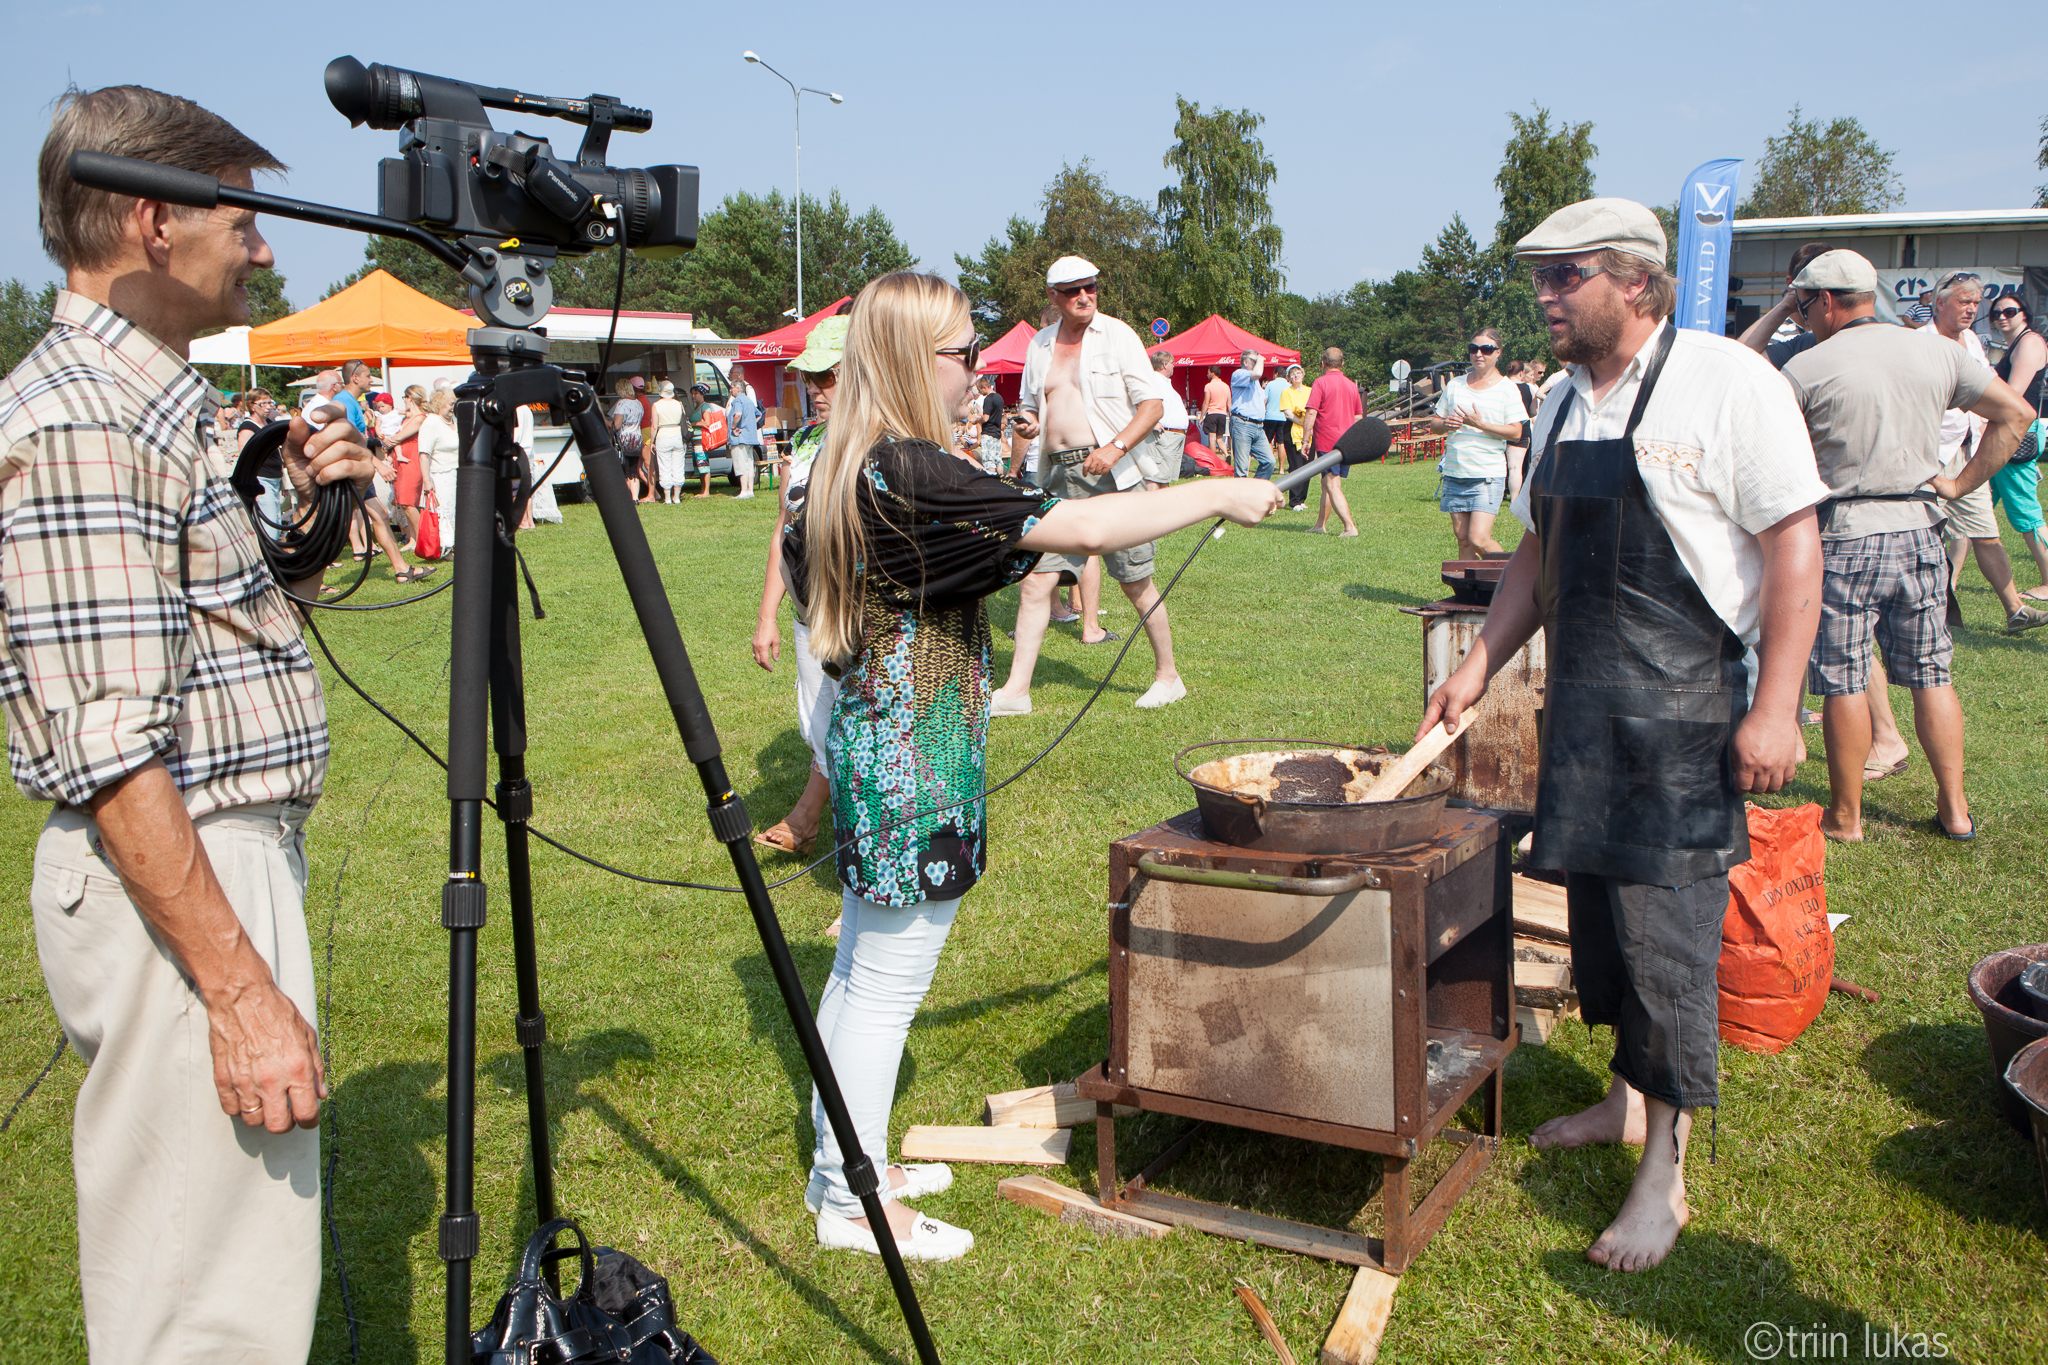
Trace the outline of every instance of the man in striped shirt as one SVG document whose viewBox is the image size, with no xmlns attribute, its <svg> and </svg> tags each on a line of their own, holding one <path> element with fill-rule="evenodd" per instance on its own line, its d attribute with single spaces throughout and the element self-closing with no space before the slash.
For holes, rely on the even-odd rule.
<svg viewBox="0 0 2048 1365">
<path fill-rule="evenodd" d="M 73 1150 L 86 1333 L 94 1364 L 168 1358 L 274 1362 L 306 1358 L 320 1284 L 317 1114 L 326 1089 L 315 1038 L 312 963 L 303 914 L 303 823 L 322 787 L 329 747 L 321 687 L 291 606 L 263 560 L 250 518 L 196 433 L 207 386 L 184 358 L 196 332 L 248 321 L 246 280 L 273 259 L 248 211 L 199 211 L 88 190 L 66 174 L 70 153 L 87 149 L 167 163 L 249 187 L 253 170 L 282 168 L 256 143 L 191 102 L 136 87 L 115 87 L 60 100 L 38 169 L 44 247 L 67 274 L 48 335 L 0 385 L 0 688 L 12 775 L 24 794 L 55 806 L 37 845 L 31 900 L 39 953 L 56 1014 L 90 1068 L 76 1104 Z M 302 493 L 344 477 L 368 486 L 370 457 L 345 422 L 316 433 L 296 419 L 283 464 Z M 317 592 L 318 578 L 289 585 L 297 596 Z"/>
</svg>

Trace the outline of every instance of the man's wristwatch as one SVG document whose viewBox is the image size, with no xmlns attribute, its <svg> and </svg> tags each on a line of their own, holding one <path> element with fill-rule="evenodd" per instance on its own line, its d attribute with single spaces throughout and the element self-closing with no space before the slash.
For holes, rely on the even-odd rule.
<svg viewBox="0 0 2048 1365">
<path fill-rule="evenodd" d="M 1120 437 L 1113 437 L 1109 443 L 1114 446 L 1121 452 L 1128 453 L 1129 448 Z"/>
</svg>

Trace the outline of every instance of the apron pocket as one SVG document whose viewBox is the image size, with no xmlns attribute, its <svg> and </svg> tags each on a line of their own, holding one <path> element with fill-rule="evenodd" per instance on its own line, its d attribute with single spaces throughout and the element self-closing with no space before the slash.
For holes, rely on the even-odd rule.
<svg viewBox="0 0 2048 1365">
<path fill-rule="evenodd" d="M 1609 716 L 1612 763 L 1609 780 L 1609 809 L 1618 815 L 1616 843 L 1660 849 L 1712 850 L 1728 847 L 1730 824 L 1726 749 L 1731 731 L 1728 722 Z"/>
</svg>

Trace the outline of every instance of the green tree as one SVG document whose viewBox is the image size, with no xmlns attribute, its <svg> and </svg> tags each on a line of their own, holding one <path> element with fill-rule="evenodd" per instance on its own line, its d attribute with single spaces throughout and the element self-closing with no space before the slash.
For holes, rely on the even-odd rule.
<svg viewBox="0 0 2048 1365">
<path fill-rule="evenodd" d="M 324 301 L 381 269 L 406 285 L 454 308 L 467 308 L 467 285 L 454 270 L 420 246 L 401 239 L 371 236 L 366 239 L 363 264 L 340 281 L 330 286 L 321 297 Z"/>
<path fill-rule="evenodd" d="M 1855 117 L 1838 117 L 1823 128 L 1817 120 L 1801 119 L 1801 107 L 1795 104 L 1785 134 L 1767 139 L 1750 194 L 1736 210 L 1740 218 L 1764 218 L 1881 213 L 1904 201 L 1904 189 L 1893 168 L 1896 153 L 1882 149 Z"/>
<path fill-rule="evenodd" d="M 1532 116 L 1508 111 L 1514 130 L 1504 149 L 1502 162 L 1494 183 L 1500 194 L 1502 211 L 1495 233 L 1493 253 L 1504 270 L 1515 243 L 1560 207 L 1591 197 L 1595 180 L 1589 163 L 1599 152 L 1591 140 L 1593 124 L 1563 122 L 1553 131 L 1549 109 L 1537 105 Z"/>
<path fill-rule="evenodd" d="M 37 289 L 15 277 L 0 285 L 0 372 L 11 372 L 50 329 L 57 290 L 55 282 Z"/>
<path fill-rule="evenodd" d="M 1077 166 L 1065 165 L 1047 185 L 1041 200 L 1042 222 L 1035 224 L 1013 215 L 1002 239 L 991 238 L 977 258 L 955 257 L 961 283 L 990 337 L 1002 336 L 1021 321 L 1035 327 L 1046 304 L 1045 272 L 1053 261 L 1064 255 L 1079 255 L 1097 266 L 1102 287 L 1098 302 L 1103 313 L 1128 321 L 1140 329 L 1164 307 L 1158 283 L 1159 230 L 1153 212 L 1143 201 L 1114 192 L 1086 158 Z"/>
<path fill-rule="evenodd" d="M 1481 252 L 1461 216 L 1456 214 L 1434 243 L 1424 249 L 1421 260 L 1423 281 L 1418 301 L 1424 310 L 1418 320 L 1424 341 L 1436 355 L 1459 358 L 1470 335 L 1485 324 L 1481 321 L 1485 303 L 1496 281 L 1493 260 Z"/>
<path fill-rule="evenodd" d="M 2048 117 L 2044 117 L 2041 124 L 2042 132 L 2038 147 L 2036 164 L 2037 169 L 2048 170 Z M 2038 188 L 2036 207 L 2048 208 L 2048 184 L 2044 184 Z"/>
<path fill-rule="evenodd" d="M 1260 334 L 1278 330 L 1278 297 L 1284 286 L 1281 230 L 1273 221 L 1269 192 L 1278 172 L 1256 134 L 1265 119 L 1249 110 L 1204 112 L 1199 105 L 1177 97 L 1176 141 L 1163 158 L 1165 166 L 1179 175 L 1179 184 L 1162 190 L 1158 198 L 1165 270 L 1161 282 L 1169 319 L 1184 327 L 1216 313 Z"/>
</svg>

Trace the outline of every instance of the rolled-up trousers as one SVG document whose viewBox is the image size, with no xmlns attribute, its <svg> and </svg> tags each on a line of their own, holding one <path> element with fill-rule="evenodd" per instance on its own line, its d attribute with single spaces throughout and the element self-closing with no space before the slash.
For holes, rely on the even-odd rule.
<svg viewBox="0 0 2048 1365">
<path fill-rule="evenodd" d="M 1611 1026 L 1617 1035 L 1611 1070 L 1644 1095 L 1681 1108 L 1718 1104 L 1718 965 L 1729 892 L 1726 874 L 1674 889 L 1595 875 L 1570 873 L 1566 886 L 1573 975 L 1585 1024 Z"/>
<path fill-rule="evenodd" d="M 100 851 L 97 825 L 85 812 L 60 807 L 49 819 L 35 850 L 31 905 L 38 952 L 49 993 L 67 1037 L 89 1066 L 74 1112 L 73 1146 L 81 1284 L 91 1365 L 298 1365 L 309 1353 L 321 1280 L 318 1132 L 295 1127 L 275 1135 L 222 1112 L 214 1080 L 207 1011 L 171 956 L 154 937 Z M 303 910 L 306 869 L 302 833 L 310 802 L 237 807 L 199 818 L 194 825 L 225 895 L 281 988 L 310 1024 L 316 1019 L 313 968 Z"/>
</svg>

